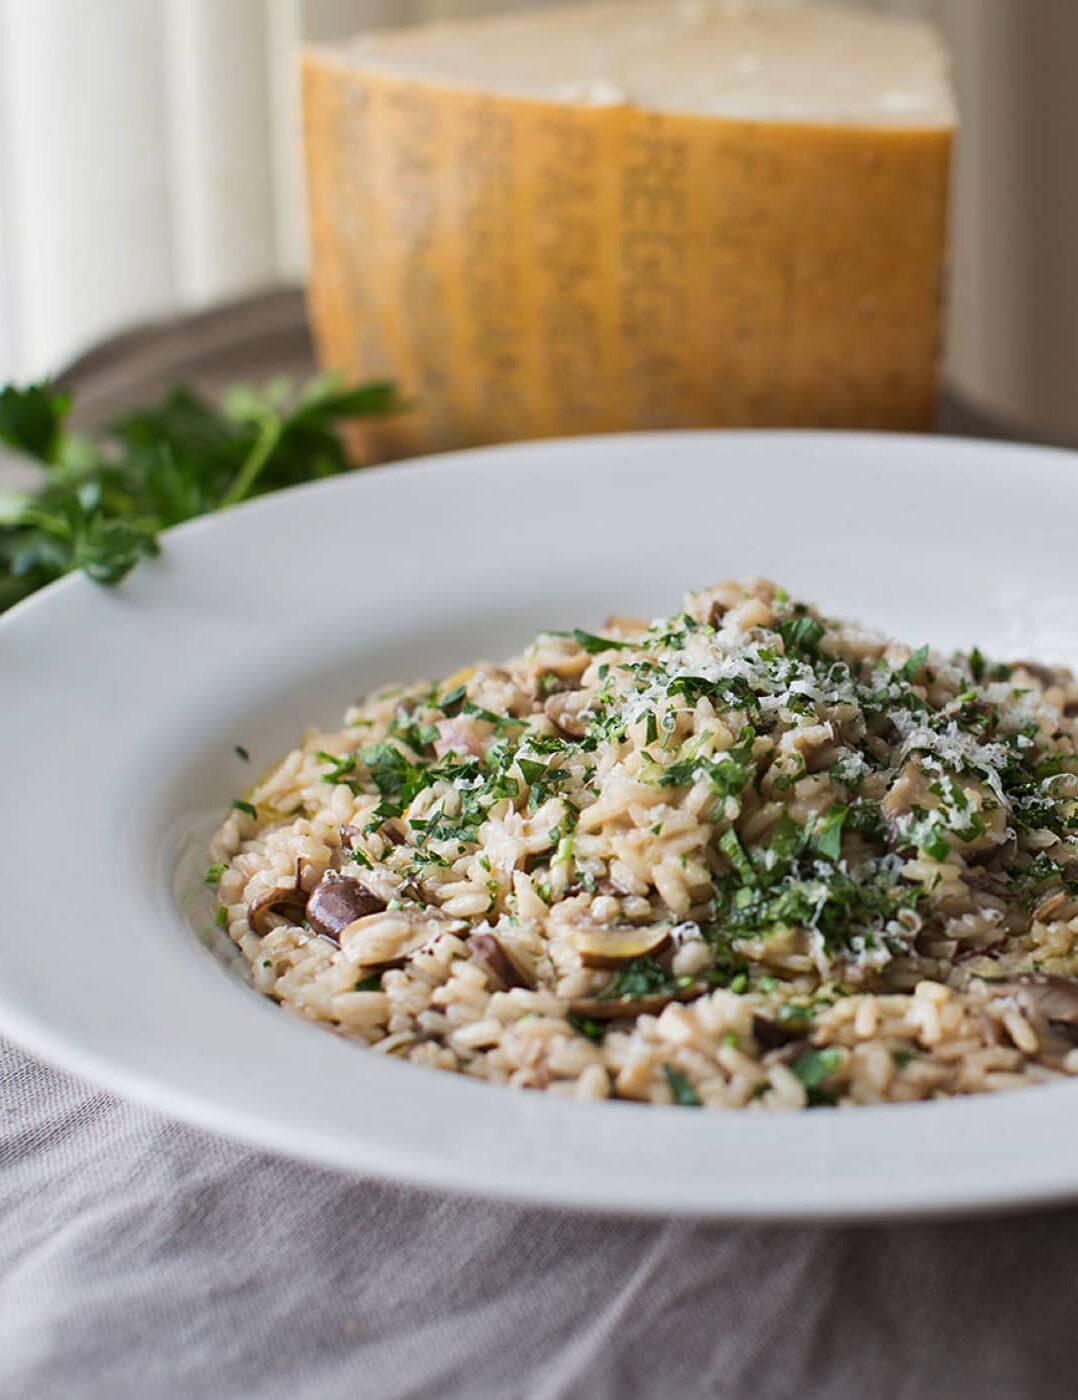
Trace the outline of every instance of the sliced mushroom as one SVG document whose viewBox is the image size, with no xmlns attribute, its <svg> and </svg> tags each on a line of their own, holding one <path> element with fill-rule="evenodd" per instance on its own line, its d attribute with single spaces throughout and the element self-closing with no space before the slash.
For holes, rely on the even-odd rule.
<svg viewBox="0 0 1078 1400">
<path fill-rule="evenodd" d="M 484 970 L 496 990 L 507 990 L 514 987 L 530 988 L 535 984 L 525 974 L 494 934 L 474 934 L 468 941 L 472 961 Z"/>
<path fill-rule="evenodd" d="M 271 889 L 262 893 L 248 905 L 247 914 L 250 927 L 258 936 L 265 936 L 270 930 L 269 917 L 275 914 L 292 924 L 300 924 L 305 916 L 307 896 L 303 890 L 297 886 Z"/>
<path fill-rule="evenodd" d="M 709 989 L 708 984 L 701 982 L 673 993 L 660 993 L 634 998 L 611 999 L 599 997 L 575 998 L 570 1003 L 570 1010 L 574 1014 L 598 1020 L 609 1020 L 634 1017 L 646 1014 L 656 1015 L 672 1002 L 692 1002 Z"/>
<path fill-rule="evenodd" d="M 807 1049 L 814 1048 L 811 1040 L 806 1035 L 802 1034 L 787 1041 L 774 1052 L 775 1059 L 780 1063 L 791 1064 L 800 1058 L 801 1054 Z"/>
<path fill-rule="evenodd" d="M 668 947 L 671 941 L 671 931 L 668 926 L 624 927 L 607 928 L 595 926 L 575 928 L 569 931 L 568 942 L 579 954 L 584 965 L 591 968 L 614 969 L 635 958 L 658 955 Z"/>
<path fill-rule="evenodd" d="M 334 871 L 327 871 L 310 895 L 306 907 L 306 918 L 312 930 L 338 945 L 341 931 L 356 920 L 384 909 L 386 904 L 357 880 Z"/>
<path fill-rule="evenodd" d="M 1006 984 L 1000 990 L 1010 993 L 1023 1011 L 1029 1014 L 1039 1016 L 1049 1021 L 1078 1026 L 1078 981 L 1052 975 L 1039 975 L 1028 977 L 1021 977 L 1011 984 Z"/>
<path fill-rule="evenodd" d="M 804 1038 L 807 1027 L 807 1020 L 792 1020 L 786 1025 L 755 1014 L 752 1019 L 753 1036 L 765 1051 L 779 1048 Z"/>
<path fill-rule="evenodd" d="M 341 847 L 351 852 L 357 850 L 357 843 L 362 833 L 360 828 L 353 824 L 344 824 L 340 827 Z"/>
<path fill-rule="evenodd" d="M 443 934 L 458 933 L 466 926 L 464 920 L 448 918 L 432 911 L 421 909 L 398 909 L 373 913 L 357 919 L 339 931 L 339 944 L 346 957 L 358 966 L 371 970 L 400 966 L 411 956 Z"/>
<path fill-rule="evenodd" d="M 400 818 L 387 818 L 379 829 L 380 833 L 388 843 L 397 846 L 405 843 L 408 838 L 408 833 L 403 822 Z"/>
</svg>

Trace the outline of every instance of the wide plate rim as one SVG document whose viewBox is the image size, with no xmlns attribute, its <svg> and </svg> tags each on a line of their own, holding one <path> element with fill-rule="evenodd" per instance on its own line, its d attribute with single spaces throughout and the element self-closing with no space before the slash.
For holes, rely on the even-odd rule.
<svg viewBox="0 0 1078 1400">
<path fill-rule="evenodd" d="M 673 433 L 613 435 L 469 449 L 295 488 L 177 528 L 166 537 L 173 587 L 178 569 L 191 566 L 204 541 L 238 528 L 236 522 L 287 511 L 291 502 L 340 492 L 365 491 L 372 482 L 398 481 L 397 491 L 426 473 L 443 476 L 462 466 L 492 469 L 499 460 L 625 451 L 636 454 L 677 442 L 702 442 L 724 451 L 745 443 L 797 452 L 824 443 L 838 452 L 906 449 L 938 460 L 991 456 L 998 462 L 1036 457 L 1045 462 L 1078 464 L 1076 454 L 1060 448 L 906 435 L 824 431 L 689 430 Z M 624 1187 L 611 1200 L 597 1193 L 593 1184 L 566 1181 L 544 1191 L 536 1181 L 514 1182 L 503 1175 L 480 1182 L 481 1195 L 619 1214 L 664 1214 L 733 1219 L 856 1219 L 955 1214 L 1058 1201 L 1078 1194 L 1078 1170 L 1041 1162 L 1018 1173 L 989 1173 L 982 1179 L 948 1183 L 929 1176 L 907 1190 L 867 1188 L 851 1198 L 832 1199 L 825 1184 L 802 1188 L 801 1198 L 763 1188 L 752 1198 L 679 1201 Z M 297 1139 L 281 1123 L 257 1114 L 246 1115 L 128 1066 L 25 1010 L 0 981 L 0 1031 L 51 1063 L 184 1120 L 271 1150 L 278 1150 L 336 1167 L 396 1176 L 424 1187 L 476 1193 L 476 1183 L 462 1171 L 438 1165 L 434 1159 L 403 1160 L 368 1143 L 357 1156 L 355 1141 Z M 1016 1098 L 1008 1095 L 956 1102 L 848 1111 L 833 1117 L 847 1120 L 852 1112 L 868 1126 L 880 1116 L 904 1115 L 911 1130 L 947 1130 L 942 1114 L 976 1119 L 986 1112 L 1005 1127 L 1006 1109 Z M 65 596 L 89 598 L 95 590 L 82 579 L 65 579 L 16 606 L 0 622 L 0 655 L 6 639 Z M 576 1113 L 655 1114 L 655 1124 L 682 1122 L 676 1109 L 644 1109 L 622 1104 L 591 1106 L 558 1105 Z M 1071 1091 L 1072 1085 L 1022 1091 L 1019 1098 L 1030 1100 Z M 491 1098 L 501 1091 L 470 1084 L 467 1089 Z"/>
</svg>

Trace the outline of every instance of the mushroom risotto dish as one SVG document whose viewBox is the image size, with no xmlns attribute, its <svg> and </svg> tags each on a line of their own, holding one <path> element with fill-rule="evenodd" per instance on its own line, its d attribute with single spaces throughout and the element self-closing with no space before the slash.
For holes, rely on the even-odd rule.
<svg viewBox="0 0 1078 1400">
<path fill-rule="evenodd" d="M 683 612 L 652 623 L 613 617 L 601 631 L 544 632 L 518 658 L 379 692 L 350 708 L 340 731 L 312 733 L 231 809 L 212 842 L 208 880 L 217 888 L 218 918 L 249 963 L 255 987 L 291 1011 L 391 1056 L 467 1075 L 565 1095 L 708 1107 L 789 1108 L 905 1101 L 1002 1089 L 1078 1073 L 1078 687 L 1070 673 L 1034 663 L 911 649 L 791 599 L 781 587 L 727 582 L 688 598 Z"/>
</svg>

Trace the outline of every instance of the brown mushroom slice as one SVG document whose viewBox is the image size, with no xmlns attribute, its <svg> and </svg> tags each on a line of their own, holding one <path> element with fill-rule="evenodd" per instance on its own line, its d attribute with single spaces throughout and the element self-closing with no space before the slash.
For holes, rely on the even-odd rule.
<svg viewBox="0 0 1078 1400">
<path fill-rule="evenodd" d="M 785 1024 L 771 1020 L 758 1014 L 754 1014 L 752 1020 L 752 1032 L 755 1039 L 764 1051 L 780 1048 L 796 1041 L 803 1041 L 809 1024 L 808 1019 L 796 1019 Z"/>
<path fill-rule="evenodd" d="M 276 914 L 291 924 L 301 924 L 305 916 L 307 897 L 304 891 L 298 886 L 268 889 L 255 898 L 248 906 L 247 915 L 250 926 L 257 935 L 265 936 L 272 928 L 268 921 L 270 916 Z"/>
<path fill-rule="evenodd" d="M 617 881 L 608 876 L 603 876 L 595 882 L 595 887 L 594 891 L 597 895 L 623 898 L 633 893 Z"/>
<path fill-rule="evenodd" d="M 797 1061 L 806 1050 L 816 1048 L 811 1039 L 803 1034 L 787 1041 L 781 1046 L 770 1052 L 777 1062 L 789 1065 Z"/>
<path fill-rule="evenodd" d="M 353 853 L 356 849 L 358 841 L 362 834 L 361 828 L 350 823 L 340 825 L 341 848 Z"/>
<path fill-rule="evenodd" d="M 334 871 L 327 871 L 309 897 L 306 907 L 306 919 L 314 932 L 338 944 L 341 931 L 356 920 L 384 909 L 386 904 L 357 880 Z"/>
<path fill-rule="evenodd" d="M 1078 982 L 1051 974 L 1018 978 L 1014 983 L 1006 984 L 999 990 L 1012 995 L 1022 1011 L 1052 1022 L 1078 1026 Z"/>
<path fill-rule="evenodd" d="M 377 912 L 358 918 L 340 931 L 339 944 L 344 955 L 353 963 L 369 970 L 401 966 L 414 954 L 443 934 L 460 932 L 466 925 L 464 920 L 448 918 L 432 910 L 407 908 Z"/>
<path fill-rule="evenodd" d="M 622 927 L 609 928 L 595 926 L 572 929 L 569 933 L 569 943 L 578 953 L 584 966 L 599 969 L 616 969 L 626 962 L 643 956 L 657 956 L 669 946 L 672 932 L 668 926 Z"/>
<path fill-rule="evenodd" d="M 401 818 L 390 818 L 383 822 L 378 832 L 391 845 L 398 846 L 405 843 L 408 838 L 408 832 Z"/>
<path fill-rule="evenodd" d="M 708 984 L 701 982 L 673 993 L 657 993 L 642 997 L 614 999 L 599 997 L 587 997 L 575 998 L 570 1001 L 570 1010 L 573 1014 L 597 1020 L 610 1020 L 635 1017 L 643 1014 L 656 1015 L 672 1002 L 692 1002 L 709 989 Z"/>
<path fill-rule="evenodd" d="M 531 989 L 535 983 L 527 977 L 496 936 L 488 933 L 472 935 L 468 942 L 471 960 L 484 970 L 496 990 L 508 990 L 515 987 Z"/>
</svg>

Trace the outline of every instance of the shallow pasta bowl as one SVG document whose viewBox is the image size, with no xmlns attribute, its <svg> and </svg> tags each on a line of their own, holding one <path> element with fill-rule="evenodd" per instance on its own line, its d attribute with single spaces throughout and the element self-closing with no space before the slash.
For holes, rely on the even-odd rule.
<svg viewBox="0 0 1078 1400">
<path fill-rule="evenodd" d="M 1078 1195 L 1078 1082 L 945 1102 L 790 1114 L 730 1113 L 557 1100 L 393 1062 L 292 1018 L 248 988 L 201 945 L 184 910 L 184 863 L 210 820 L 310 723 L 332 723 L 354 696 L 388 680 L 445 674 L 474 657 L 512 654 L 540 628 L 600 623 L 607 613 L 658 615 L 674 609 L 683 591 L 731 575 L 771 575 L 833 614 L 862 618 L 911 641 L 1078 662 L 1078 581 L 1071 524 L 1078 516 L 1078 457 L 1048 450 L 889 436 L 792 433 L 686 433 L 556 442 L 482 450 L 350 476 L 277 496 L 173 531 L 162 556 L 112 592 L 72 578 L 17 607 L 0 622 L 0 763 L 6 798 L 0 820 L 6 900 L 1 937 L 0 1031 L 56 1064 L 188 1121 L 286 1153 L 434 1187 L 593 1209 L 743 1218 L 859 1217 L 986 1209 Z"/>
</svg>

